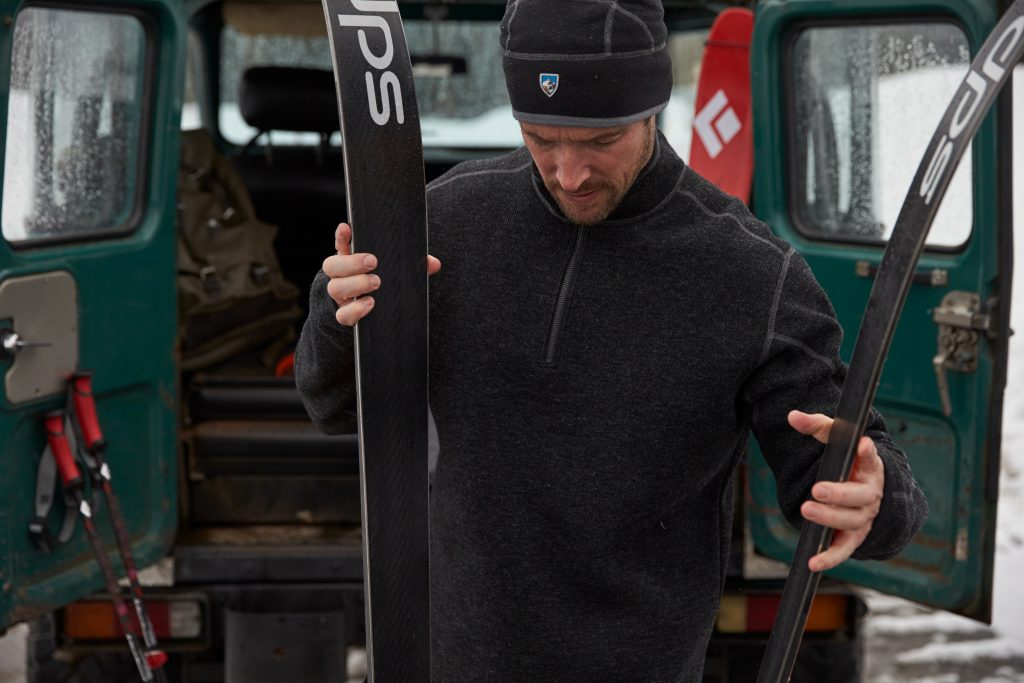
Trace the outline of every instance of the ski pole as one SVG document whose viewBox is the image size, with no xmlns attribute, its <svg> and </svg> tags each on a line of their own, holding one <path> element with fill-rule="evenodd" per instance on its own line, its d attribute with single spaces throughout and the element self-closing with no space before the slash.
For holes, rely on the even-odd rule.
<svg viewBox="0 0 1024 683">
<path fill-rule="evenodd" d="M 45 415 L 44 426 L 47 440 L 57 463 L 64 488 L 73 498 L 81 515 L 84 528 L 105 580 L 107 591 L 110 595 L 130 652 L 143 682 L 148 683 L 153 680 L 153 673 L 135 635 L 135 628 L 119 587 L 112 565 L 103 547 L 101 539 L 92 519 L 92 510 L 84 494 L 83 480 L 68 443 L 65 428 L 66 414 L 62 409 Z"/>
<path fill-rule="evenodd" d="M 1024 53 L 1024 0 L 1016 0 L 983 44 L 941 120 L 925 154 L 901 210 L 870 295 L 818 476 L 820 481 L 846 481 L 853 466 L 858 439 L 863 433 L 885 358 L 931 224 L 958 165 L 987 112 Z M 808 560 L 828 547 L 834 531 L 805 520 L 758 677 L 757 683 L 783 683 L 789 680 L 821 573 L 809 571 Z"/>
<path fill-rule="evenodd" d="M 81 372 L 73 376 L 70 383 L 73 407 L 82 445 L 91 458 L 86 460 L 94 485 L 99 485 L 106 499 L 111 523 L 120 555 L 128 578 L 133 606 L 141 629 L 148 663 L 156 670 L 158 681 L 163 679 L 161 667 L 166 660 L 166 655 L 158 649 L 156 634 L 145 606 L 143 592 L 131 550 L 130 538 L 119 500 L 114 491 L 110 467 L 104 456 L 106 445 L 99 422 L 92 392 L 92 373 Z"/>
</svg>

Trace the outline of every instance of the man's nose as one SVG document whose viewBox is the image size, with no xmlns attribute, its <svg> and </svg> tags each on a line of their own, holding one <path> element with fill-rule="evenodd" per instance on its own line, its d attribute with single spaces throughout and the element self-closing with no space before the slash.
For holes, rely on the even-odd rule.
<svg viewBox="0 0 1024 683">
<path fill-rule="evenodd" d="M 591 174 L 589 166 L 579 154 L 573 151 L 566 151 L 559 155 L 557 160 L 556 179 L 563 190 L 570 193 L 577 192 L 584 183 L 590 178 Z"/>
</svg>

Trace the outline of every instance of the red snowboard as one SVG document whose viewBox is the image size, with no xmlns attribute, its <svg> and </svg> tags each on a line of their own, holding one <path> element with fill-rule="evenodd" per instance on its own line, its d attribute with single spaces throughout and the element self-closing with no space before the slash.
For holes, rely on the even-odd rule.
<svg viewBox="0 0 1024 683">
<path fill-rule="evenodd" d="M 712 26 L 704 54 L 701 73 L 697 91 L 690 158 L 690 167 L 722 189 L 749 204 L 753 170 L 753 136 L 751 110 L 750 45 L 755 15 L 748 9 L 732 8 L 722 12 Z"/>
</svg>

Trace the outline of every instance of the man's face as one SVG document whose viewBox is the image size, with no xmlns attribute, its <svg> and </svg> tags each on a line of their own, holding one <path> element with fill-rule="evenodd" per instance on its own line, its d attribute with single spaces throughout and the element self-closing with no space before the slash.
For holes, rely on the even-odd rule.
<svg viewBox="0 0 1024 683">
<path fill-rule="evenodd" d="M 654 127 L 652 118 L 623 126 L 607 128 L 567 127 L 521 123 L 523 138 L 548 190 L 568 218 L 580 226 L 589 226 L 601 222 L 617 207 L 651 156 L 654 143 Z"/>
</svg>

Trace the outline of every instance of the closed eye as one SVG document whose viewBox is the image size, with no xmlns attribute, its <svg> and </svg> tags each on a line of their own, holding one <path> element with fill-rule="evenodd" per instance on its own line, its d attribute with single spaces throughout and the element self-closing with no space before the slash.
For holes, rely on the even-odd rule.
<svg viewBox="0 0 1024 683">
<path fill-rule="evenodd" d="M 592 141 L 593 145 L 600 148 L 606 148 L 610 147 L 616 143 L 621 139 L 622 135 L 616 135 L 609 138 L 600 138 Z"/>
<path fill-rule="evenodd" d="M 551 140 L 544 139 L 532 134 L 528 133 L 526 135 L 529 139 L 532 144 L 539 148 L 544 149 L 548 149 L 554 144 Z"/>
</svg>

